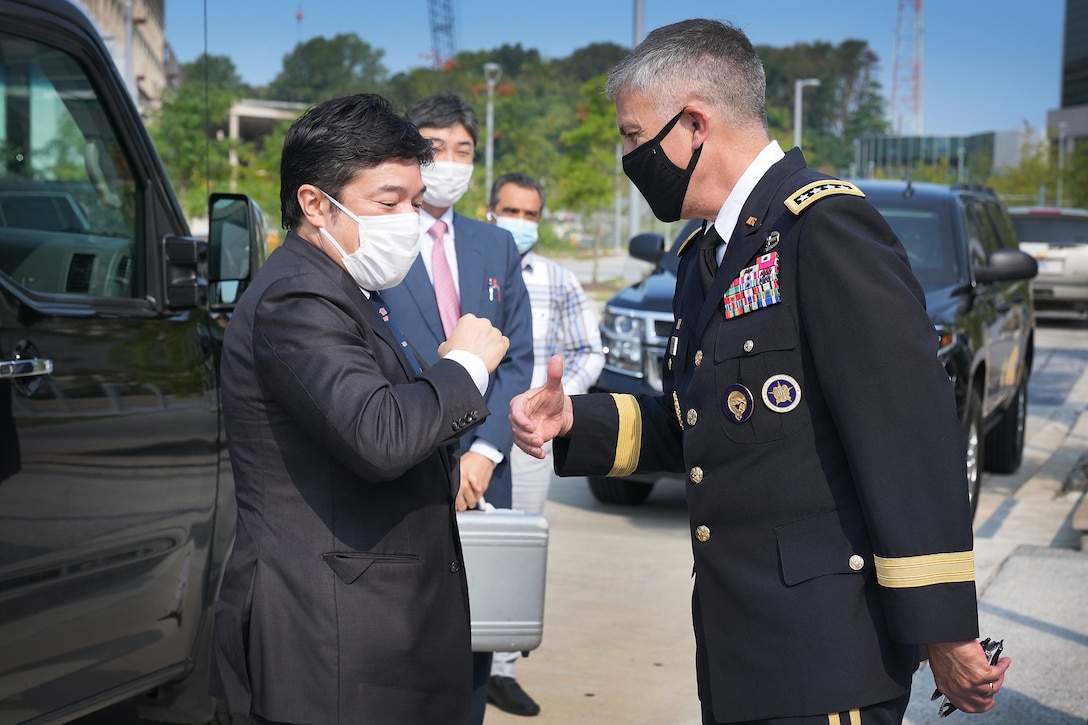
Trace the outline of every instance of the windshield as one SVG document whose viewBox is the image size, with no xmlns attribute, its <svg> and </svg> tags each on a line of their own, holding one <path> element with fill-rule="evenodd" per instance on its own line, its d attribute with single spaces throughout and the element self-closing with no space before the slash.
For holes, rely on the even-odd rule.
<svg viewBox="0 0 1088 725">
<path fill-rule="evenodd" d="M 1021 242 L 1038 242 L 1056 245 L 1083 245 L 1088 244 L 1088 217 L 1033 216 L 1013 218 L 1013 222 Z"/>
<path fill-rule="evenodd" d="M 920 208 L 916 205 L 910 208 L 891 206 L 881 206 L 877 207 L 906 249 L 912 270 L 924 289 L 928 290 L 955 284 L 960 280 L 959 263 L 956 255 L 951 221 L 944 212 L 936 209 Z"/>
</svg>

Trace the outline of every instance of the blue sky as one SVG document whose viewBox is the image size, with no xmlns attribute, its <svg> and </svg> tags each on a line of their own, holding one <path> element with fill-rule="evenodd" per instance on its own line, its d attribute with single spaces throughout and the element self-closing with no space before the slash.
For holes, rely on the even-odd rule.
<svg viewBox="0 0 1088 725">
<path fill-rule="evenodd" d="M 1047 111 L 1059 107 L 1064 0 L 929 0 L 923 11 L 923 131 L 928 134 L 952 134 L 1021 129 L 1026 122 L 1036 129 L 1045 128 Z M 253 85 L 267 84 L 282 67 L 282 58 L 300 40 L 352 31 L 384 54 L 383 62 L 393 73 L 426 64 L 431 42 L 427 0 L 337 0 L 167 0 L 166 5 L 166 36 L 181 61 L 193 61 L 204 49 L 204 5 L 208 15 L 208 52 L 231 57 L 244 80 Z M 785 46 L 800 42 L 826 41 L 836 44 L 850 37 L 865 40 L 880 58 L 880 81 L 886 93 L 890 90 L 896 37 L 897 0 L 772 0 L 740 2 L 725 0 L 644 0 L 643 32 L 690 17 L 725 19 L 741 27 L 757 45 Z M 483 50 L 509 43 L 539 50 L 545 57 L 562 57 L 591 42 L 613 42 L 629 47 L 633 37 L 634 0 L 545 0 L 531 3 L 514 0 L 453 0 L 457 50 Z M 301 7 L 302 23 L 295 19 Z"/>
</svg>

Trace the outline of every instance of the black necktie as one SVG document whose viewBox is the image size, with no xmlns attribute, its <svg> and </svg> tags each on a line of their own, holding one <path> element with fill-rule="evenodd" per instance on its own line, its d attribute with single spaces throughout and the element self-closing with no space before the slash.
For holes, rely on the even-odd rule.
<svg viewBox="0 0 1088 725">
<path fill-rule="evenodd" d="M 717 255 L 717 248 L 722 241 L 715 227 L 711 226 L 704 234 L 700 242 L 700 255 L 701 259 L 700 272 L 704 295 L 708 292 L 712 284 L 718 268 Z"/>
<path fill-rule="evenodd" d="M 409 361 L 417 373 L 422 372 L 422 368 L 417 357 L 408 342 L 402 330 L 392 318 L 390 312 L 389 307 L 382 298 L 379 293 L 375 291 L 370 293 L 370 300 L 377 310 L 379 314 L 388 325 L 394 336 L 404 351 Z"/>
</svg>

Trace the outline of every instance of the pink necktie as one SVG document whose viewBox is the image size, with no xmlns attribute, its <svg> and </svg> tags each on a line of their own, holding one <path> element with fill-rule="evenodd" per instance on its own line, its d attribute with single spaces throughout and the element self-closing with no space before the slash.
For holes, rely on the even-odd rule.
<svg viewBox="0 0 1088 725">
<path fill-rule="evenodd" d="M 447 226 L 445 222 L 438 220 L 429 228 L 429 233 L 434 239 L 431 262 L 434 290 L 443 328 L 447 338 L 450 336 L 460 316 L 460 307 L 457 292 L 447 257 L 444 250 L 443 241 Z"/>
</svg>

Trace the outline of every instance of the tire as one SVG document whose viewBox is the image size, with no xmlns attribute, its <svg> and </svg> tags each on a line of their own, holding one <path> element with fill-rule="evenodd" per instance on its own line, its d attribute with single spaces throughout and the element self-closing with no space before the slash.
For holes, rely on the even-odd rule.
<svg viewBox="0 0 1088 725">
<path fill-rule="evenodd" d="M 963 437 L 967 472 L 966 483 L 973 517 L 977 509 L 981 486 L 986 439 L 982 432 L 982 407 L 980 394 L 975 390 L 970 393 L 967 400 L 962 421 Z"/>
<path fill-rule="evenodd" d="M 643 503 L 651 493 L 654 483 L 650 483 L 622 478 L 612 478 L 592 476 L 587 478 L 590 491 L 595 499 L 602 503 L 622 505 L 638 505 Z"/>
<path fill-rule="evenodd" d="M 1013 398 L 1002 413 L 999 423 L 986 436 L 985 455 L 985 470 L 1005 474 L 1014 473 L 1022 463 L 1026 429 L 1028 396 L 1028 380 L 1025 374 L 1018 386 Z"/>
</svg>

